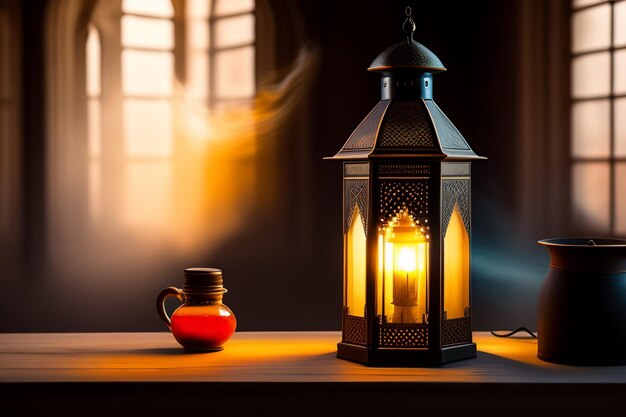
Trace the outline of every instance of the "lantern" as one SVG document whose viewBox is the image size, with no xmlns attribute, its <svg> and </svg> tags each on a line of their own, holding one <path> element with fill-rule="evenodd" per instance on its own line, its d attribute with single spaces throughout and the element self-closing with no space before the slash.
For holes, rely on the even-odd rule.
<svg viewBox="0 0 626 417">
<path fill-rule="evenodd" d="M 344 303 L 342 325 L 342 340 L 338 345 L 338 357 L 371 365 L 436 365 L 476 356 L 476 346 L 472 341 L 470 287 L 470 162 L 481 158 L 473 152 L 461 134 L 433 100 L 433 73 L 445 71 L 443 64 L 430 50 L 413 40 L 415 25 L 407 7 L 407 18 L 403 26 L 407 39 L 383 51 L 373 62 L 368 70 L 381 74 L 381 100 L 354 131 L 340 151 L 332 159 L 343 161 L 344 229 Z"/>
</svg>

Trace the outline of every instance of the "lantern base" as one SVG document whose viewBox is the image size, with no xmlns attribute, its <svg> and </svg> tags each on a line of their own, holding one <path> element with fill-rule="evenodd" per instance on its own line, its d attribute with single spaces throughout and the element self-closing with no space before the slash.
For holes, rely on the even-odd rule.
<svg viewBox="0 0 626 417">
<path fill-rule="evenodd" d="M 360 346 L 348 343 L 338 342 L 337 358 L 347 360 L 363 364 L 368 366 L 389 367 L 423 367 L 440 366 L 449 363 L 467 359 L 476 358 L 477 354 L 476 343 L 471 343 L 446 347 L 437 350 L 425 349 L 381 349 L 371 350 L 364 346 Z"/>
</svg>

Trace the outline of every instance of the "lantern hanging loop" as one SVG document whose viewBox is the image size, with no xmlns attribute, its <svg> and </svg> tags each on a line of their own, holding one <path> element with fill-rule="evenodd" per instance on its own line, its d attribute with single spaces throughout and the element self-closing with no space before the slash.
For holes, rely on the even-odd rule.
<svg viewBox="0 0 626 417">
<path fill-rule="evenodd" d="M 407 6 L 405 9 L 406 19 L 402 26 L 403 31 L 406 33 L 407 37 L 407 43 L 409 43 L 410 44 L 413 40 L 413 33 L 414 33 L 416 29 L 416 25 L 414 21 L 411 16 L 412 11 L 411 7 Z"/>
</svg>

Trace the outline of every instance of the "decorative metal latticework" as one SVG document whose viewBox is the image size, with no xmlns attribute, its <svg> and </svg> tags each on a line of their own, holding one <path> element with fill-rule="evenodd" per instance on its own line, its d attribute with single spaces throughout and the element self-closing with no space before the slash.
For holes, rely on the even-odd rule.
<svg viewBox="0 0 626 417">
<path fill-rule="evenodd" d="M 443 327 L 442 337 L 444 346 L 448 346 L 458 344 L 471 343 L 471 319 L 468 315 L 460 318 L 448 319 L 443 320 Z"/>
<path fill-rule="evenodd" d="M 418 348 L 428 348 L 428 327 L 427 323 L 413 324 L 385 323 L 384 321 L 379 324 L 379 347 Z"/>
<path fill-rule="evenodd" d="M 431 168 L 429 164 L 414 164 L 399 163 L 395 164 L 385 164 L 378 166 L 378 175 L 381 177 L 429 177 L 431 173 Z"/>
<path fill-rule="evenodd" d="M 344 226 L 344 232 L 348 231 L 352 223 L 356 206 L 360 211 L 364 229 L 367 233 L 368 197 L 368 180 L 358 179 L 350 179 L 344 181 L 344 199 L 345 197 L 344 207 L 345 211 L 344 216 L 345 221 Z"/>
<path fill-rule="evenodd" d="M 455 205 L 458 205 L 461 216 L 468 234 L 470 233 L 470 228 L 471 224 L 470 219 L 470 183 L 469 179 L 443 179 L 442 184 L 443 199 L 442 216 L 444 237 Z"/>
<path fill-rule="evenodd" d="M 401 211 L 406 210 L 414 219 L 418 219 L 424 226 L 427 226 L 429 211 L 429 187 L 428 180 L 398 180 L 388 181 L 384 180 L 380 182 L 380 217 L 382 222 L 386 224 L 392 218 L 398 216 Z"/>
<path fill-rule="evenodd" d="M 379 144 L 380 148 L 403 148 L 407 147 L 426 148 L 434 148 L 435 144 L 435 134 L 422 101 L 393 101 L 388 110 L 388 115 L 384 120 L 381 130 Z M 400 122 L 400 120 L 413 120 L 413 123 L 409 124 Z"/>
<path fill-rule="evenodd" d="M 343 340 L 348 343 L 358 344 L 363 345 L 367 345 L 367 332 L 366 328 L 367 324 L 366 319 L 362 317 L 351 316 L 346 314 L 344 315 L 344 319 Z"/>
</svg>

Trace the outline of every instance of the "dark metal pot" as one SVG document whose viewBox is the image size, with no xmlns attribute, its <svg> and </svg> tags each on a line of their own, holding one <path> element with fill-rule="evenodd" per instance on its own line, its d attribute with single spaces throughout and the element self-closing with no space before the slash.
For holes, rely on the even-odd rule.
<svg viewBox="0 0 626 417">
<path fill-rule="evenodd" d="M 574 365 L 626 365 L 626 240 L 598 238 L 558 238 L 541 240 L 537 242 L 548 249 L 550 256 L 550 269 L 541 288 L 538 309 L 538 358 L 550 362 Z"/>
</svg>

